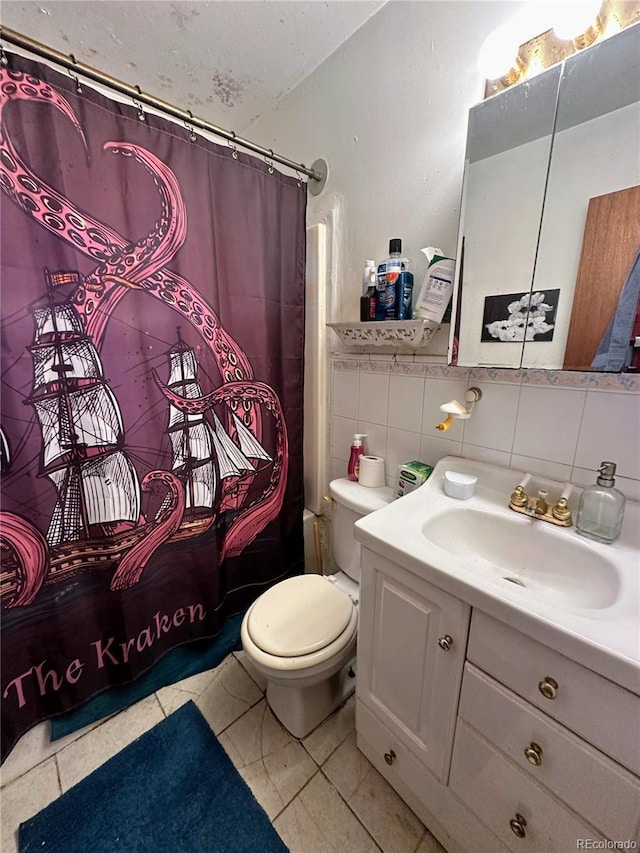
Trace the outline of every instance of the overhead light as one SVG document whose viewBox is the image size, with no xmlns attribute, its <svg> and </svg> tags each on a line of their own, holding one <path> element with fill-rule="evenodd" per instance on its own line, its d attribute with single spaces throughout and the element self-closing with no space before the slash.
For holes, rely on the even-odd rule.
<svg viewBox="0 0 640 853">
<path fill-rule="evenodd" d="M 554 12 L 553 29 L 557 39 L 578 42 L 576 49 L 586 46 L 594 41 L 600 30 L 601 25 L 599 14 L 602 4 L 601 0 L 580 0 L 580 2 L 566 2 L 558 3 Z"/>
<path fill-rule="evenodd" d="M 483 77 L 492 80 L 505 77 L 510 79 L 509 84 L 515 82 L 520 75 L 521 65 L 518 56 L 520 41 L 509 24 L 500 27 L 489 35 L 481 48 L 478 60 L 478 67 Z"/>
</svg>

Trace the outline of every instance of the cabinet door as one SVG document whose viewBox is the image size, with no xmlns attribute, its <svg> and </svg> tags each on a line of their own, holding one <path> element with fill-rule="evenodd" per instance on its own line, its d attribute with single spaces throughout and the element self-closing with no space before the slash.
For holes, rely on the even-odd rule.
<svg viewBox="0 0 640 853">
<path fill-rule="evenodd" d="M 470 616 L 469 606 L 393 563 L 363 548 L 358 649 L 358 695 L 438 778 L 446 784 L 448 774 Z"/>
</svg>

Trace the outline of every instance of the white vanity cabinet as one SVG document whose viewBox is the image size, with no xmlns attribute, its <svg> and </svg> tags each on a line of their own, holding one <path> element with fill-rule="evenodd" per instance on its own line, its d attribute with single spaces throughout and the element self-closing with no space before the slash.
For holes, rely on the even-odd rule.
<svg viewBox="0 0 640 853">
<path fill-rule="evenodd" d="M 391 728 L 404 745 L 440 780 L 447 783 L 456 715 L 470 619 L 470 607 L 464 603 L 367 549 L 363 549 L 358 662 L 358 697 Z M 387 752 L 386 763 L 393 764 L 393 757 Z"/>
<path fill-rule="evenodd" d="M 452 791 L 513 851 L 528 850 L 543 853 L 559 853 L 578 848 L 578 838 L 598 842 L 627 842 L 627 849 L 640 849 L 640 781 L 632 770 L 640 770 L 640 698 L 590 670 L 474 608 L 467 652 L 449 784 Z"/>
<path fill-rule="evenodd" d="M 560 853 L 580 849 L 640 849 L 640 697 L 474 607 L 365 547 L 361 588 L 356 726 L 359 747 L 451 853 Z"/>
</svg>

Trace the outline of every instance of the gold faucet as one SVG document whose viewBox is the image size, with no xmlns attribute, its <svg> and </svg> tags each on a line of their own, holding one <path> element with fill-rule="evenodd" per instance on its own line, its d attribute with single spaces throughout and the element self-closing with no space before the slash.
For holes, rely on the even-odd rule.
<svg viewBox="0 0 640 853">
<path fill-rule="evenodd" d="M 572 514 L 568 504 L 568 499 L 571 489 L 570 485 L 565 486 L 562 495 L 551 507 L 547 501 L 548 493 L 544 490 L 539 490 L 537 497 L 529 495 L 525 492 L 525 487 L 531 478 L 528 474 L 511 494 L 508 507 L 514 511 L 560 526 L 567 527 L 572 526 Z"/>
<path fill-rule="evenodd" d="M 532 514 L 538 517 L 543 517 L 547 512 L 549 507 L 546 499 L 549 493 L 541 489 L 538 493 L 538 497 L 529 496 L 527 502 L 527 508 L 528 514 Z"/>
</svg>

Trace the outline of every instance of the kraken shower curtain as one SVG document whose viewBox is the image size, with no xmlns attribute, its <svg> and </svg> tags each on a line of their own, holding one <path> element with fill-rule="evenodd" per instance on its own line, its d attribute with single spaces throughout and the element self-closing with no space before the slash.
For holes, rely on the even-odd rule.
<svg viewBox="0 0 640 853">
<path fill-rule="evenodd" d="M 1 518 L 2 724 L 3 757 L 18 737 L 38 721 L 75 706 L 109 686 L 132 681 L 174 646 L 218 634 L 227 618 L 243 611 L 268 584 L 302 570 L 302 394 L 306 188 L 257 159 L 200 138 L 188 129 L 110 99 L 43 65 L 9 54 L 9 65 L 1 68 L 2 346 L 1 438 L 2 484 Z"/>
</svg>

